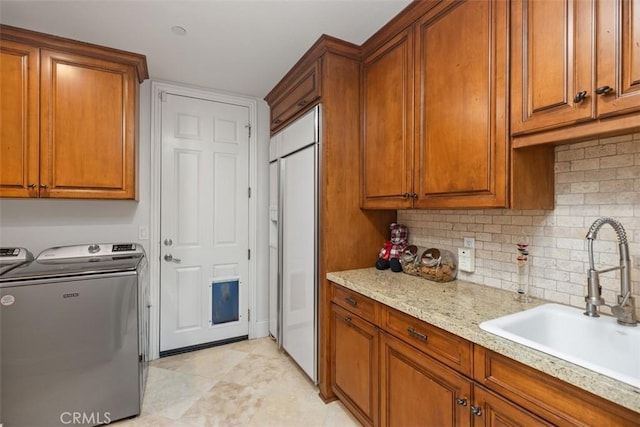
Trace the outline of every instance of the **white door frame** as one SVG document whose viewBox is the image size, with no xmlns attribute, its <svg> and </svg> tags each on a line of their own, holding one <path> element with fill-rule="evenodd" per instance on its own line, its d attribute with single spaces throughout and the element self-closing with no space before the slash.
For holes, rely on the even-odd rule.
<svg viewBox="0 0 640 427">
<path fill-rule="evenodd" d="M 210 90 L 179 85 L 173 83 L 158 81 L 151 81 L 151 124 L 150 201 L 149 266 L 150 288 L 150 359 L 155 359 L 159 357 L 160 339 L 160 269 L 161 233 L 160 227 L 161 161 L 161 92 L 243 106 L 247 107 L 249 111 L 249 119 L 252 126 L 249 141 L 249 186 L 253 189 L 257 189 L 257 141 L 258 137 L 257 114 L 257 101 L 253 98 L 217 92 Z M 248 284 L 248 308 L 252 314 L 248 323 L 248 333 L 249 339 L 254 338 L 256 334 L 256 297 L 257 269 L 256 264 L 257 256 L 257 198 L 254 190 L 249 202 L 249 247 L 252 251 L 252 255 L 249 261 Z"/>
</svg>

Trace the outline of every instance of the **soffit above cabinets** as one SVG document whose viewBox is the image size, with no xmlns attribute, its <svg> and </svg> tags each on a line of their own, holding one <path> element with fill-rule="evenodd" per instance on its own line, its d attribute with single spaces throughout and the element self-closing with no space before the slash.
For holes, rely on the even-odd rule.
<svg viewBox="0 0 640 427">
<path fill-rule="evenodd" d="M 151 78 L 172 81 L 254 96 L 262 98 L 322 34 L 328 34 L 360 45 L 411 2 L 407 0 L 271 0 L 148 1 L 119 1 L 101 0 L 80 2 L 76 1 L 21 1 L 3 0 L 0 22 L 4 24 L 139 53 L 146 55 Z M 174 25 L 186 29 L 185 35 L 175 34 Z"/>
</svg>

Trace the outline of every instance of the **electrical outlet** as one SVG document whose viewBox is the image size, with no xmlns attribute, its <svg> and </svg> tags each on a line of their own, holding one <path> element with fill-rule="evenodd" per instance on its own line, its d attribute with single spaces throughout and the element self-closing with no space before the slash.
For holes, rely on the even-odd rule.
<svg viewBox="0 0 640 427">
<path fill-rule="evenodd" d="M 467 248 L 458 248 L 458 269 L 461 271 L 469 272 L 471 273 L 475 271 L 475 249 Z"/>
<path fill-rule="evenodd" d="M 464 246 L 465 248 L 469 248 L 474 249 L 475 247 L 475 238 L 473 237 L 465 237 L 463 238 Z"/>
</svg>

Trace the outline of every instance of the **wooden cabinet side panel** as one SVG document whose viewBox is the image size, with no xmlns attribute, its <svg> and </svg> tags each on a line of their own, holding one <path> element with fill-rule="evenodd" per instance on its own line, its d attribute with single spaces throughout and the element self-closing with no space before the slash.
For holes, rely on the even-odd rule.
<svg viewBox="0 0 640 427">
<path fill-rule="evenodd" d="M 420 106 L 416 127 L 420 130 L 416 148 L 414 188 L 418 194 L 414 207 L 506 207 L 507 167 L 507 128 L 508 84 L 507 77 L 508 19 L 509 5 L 506 1 L 484 2 L 463 2 L 439 15 L 427 17 L 418 23 L 416 33 L 416 99 Z"/>
<path fill-rule="evenodd" d="M 499 394 L 556 425 L 563 426 L 623 426 L 638 425 L 640 421 L 640 415 L 573 386 L 513 360 L 476 345 L 474 357 L 474 379 L 489 389 Z"/>
<path fill-rule="evenodd" d="M 413 166 L 413 69 L 412 32 L 410 28 L 394 38 L 369 57 L 364 59 L 362 68 L 363 128 L 362 142 L 363 160 L 363 208 L 406 208 L 411 206 Z"/>
<path fill-rule="evenodd" d="M 594 59 L 593 55 L 594 33 L 594 0 L 575 0 L 541 1 L 520 0 L 512 2 L 511 43 L 511 130 L 514 135 L 536 130 L 557 127 L 589 119 L 595 117 L 593 88 L 594 82 Z M 581 91 L 586 91 L 586 97 L 580 101 L 573 100 Z"/>
<path fill-rule="evenodd" d="M 41 184 L 48 186 L 41 196 L 51 197 L 98 198 L 115 198 L 130 199 L 135 198 L 135 126 L 137 102 L 137 86 L 134 67 L 42 49 L 41 106 Z"/>
<path fill-rule="evenodd" d="M 322 58 L 322 96 L 321 100 L 322 114 L 320 153 L 319 252 L 319 370 L 319 387 L 321 396 L 325 399 L 332 398 L 329 351 L 330 343 L 330 304 L 331 296 L 330 283 L 326 278 L 327 272 L 374 266 L 381 243 L 388 240 L 389 224 L 396 220 L 396 211 L 365 211 L 360 209 L 361 157 L 359 140 L 360 132 L 360 65 L 358 61 L 337 54 L 327 53 Z M 359 236 L 356 240 L 345 236 Z"/>
<path fill-rule="evenodd" d="M 597 49 L 598 62 L 597 67 L 597 87 L 610 86 L 613 90 L 610 94 L 596 95 L 598 116 L 605 117 L 615 114 L 625 114 L 640 111 L 640 0 L 619 0 L 615 1 L 597 1 L 598 31 L 597 38 L 598 42 Z"/>
<path fill-rule="evenodd" d="M 555 182 L 554 164 L 555 154 L 554 145 L 542 145 L 511 150 L 510 191 L 511 196 L 510 209 L 547 209 L 551 210 L 554 208 Z"/>
<path fill-rule="evenodd" d="M 0 40 L 0 197 L 37 197 L 39 180 L 38 159 L 39 152 L 38 141 L 39 118 L 38 109 L 39 77 L 39 48 L 5 40 Z"/>
<path fill-rule="evenodd" d="M 471 422 L 471 414 L 468 407 L 457 404 L 455 399 L 464 399 L 470 402 L 472 384 L 466 378 L 407 345 L 384 333 L 381 333 L 380 344 L 381 351 L 380 358 L 380 426 L 469 426 Z"/>
</svg>

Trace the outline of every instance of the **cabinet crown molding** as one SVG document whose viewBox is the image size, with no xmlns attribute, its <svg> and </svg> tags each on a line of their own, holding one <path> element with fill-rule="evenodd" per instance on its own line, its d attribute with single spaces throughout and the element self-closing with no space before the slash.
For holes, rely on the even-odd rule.
<svg viewBox="0 0 640 427">
<path fill-rule="evenodd" d="M 0 39 L 13 41 L 31 45 L 41 48 L 44 48 L 92 57 L 121 63 L 135 67 L 139 84 L 150 77 L 149 76 L 145 55 L 125 51 L 61 37 L 7 25 L 0 24 Z"/>
</svg>

